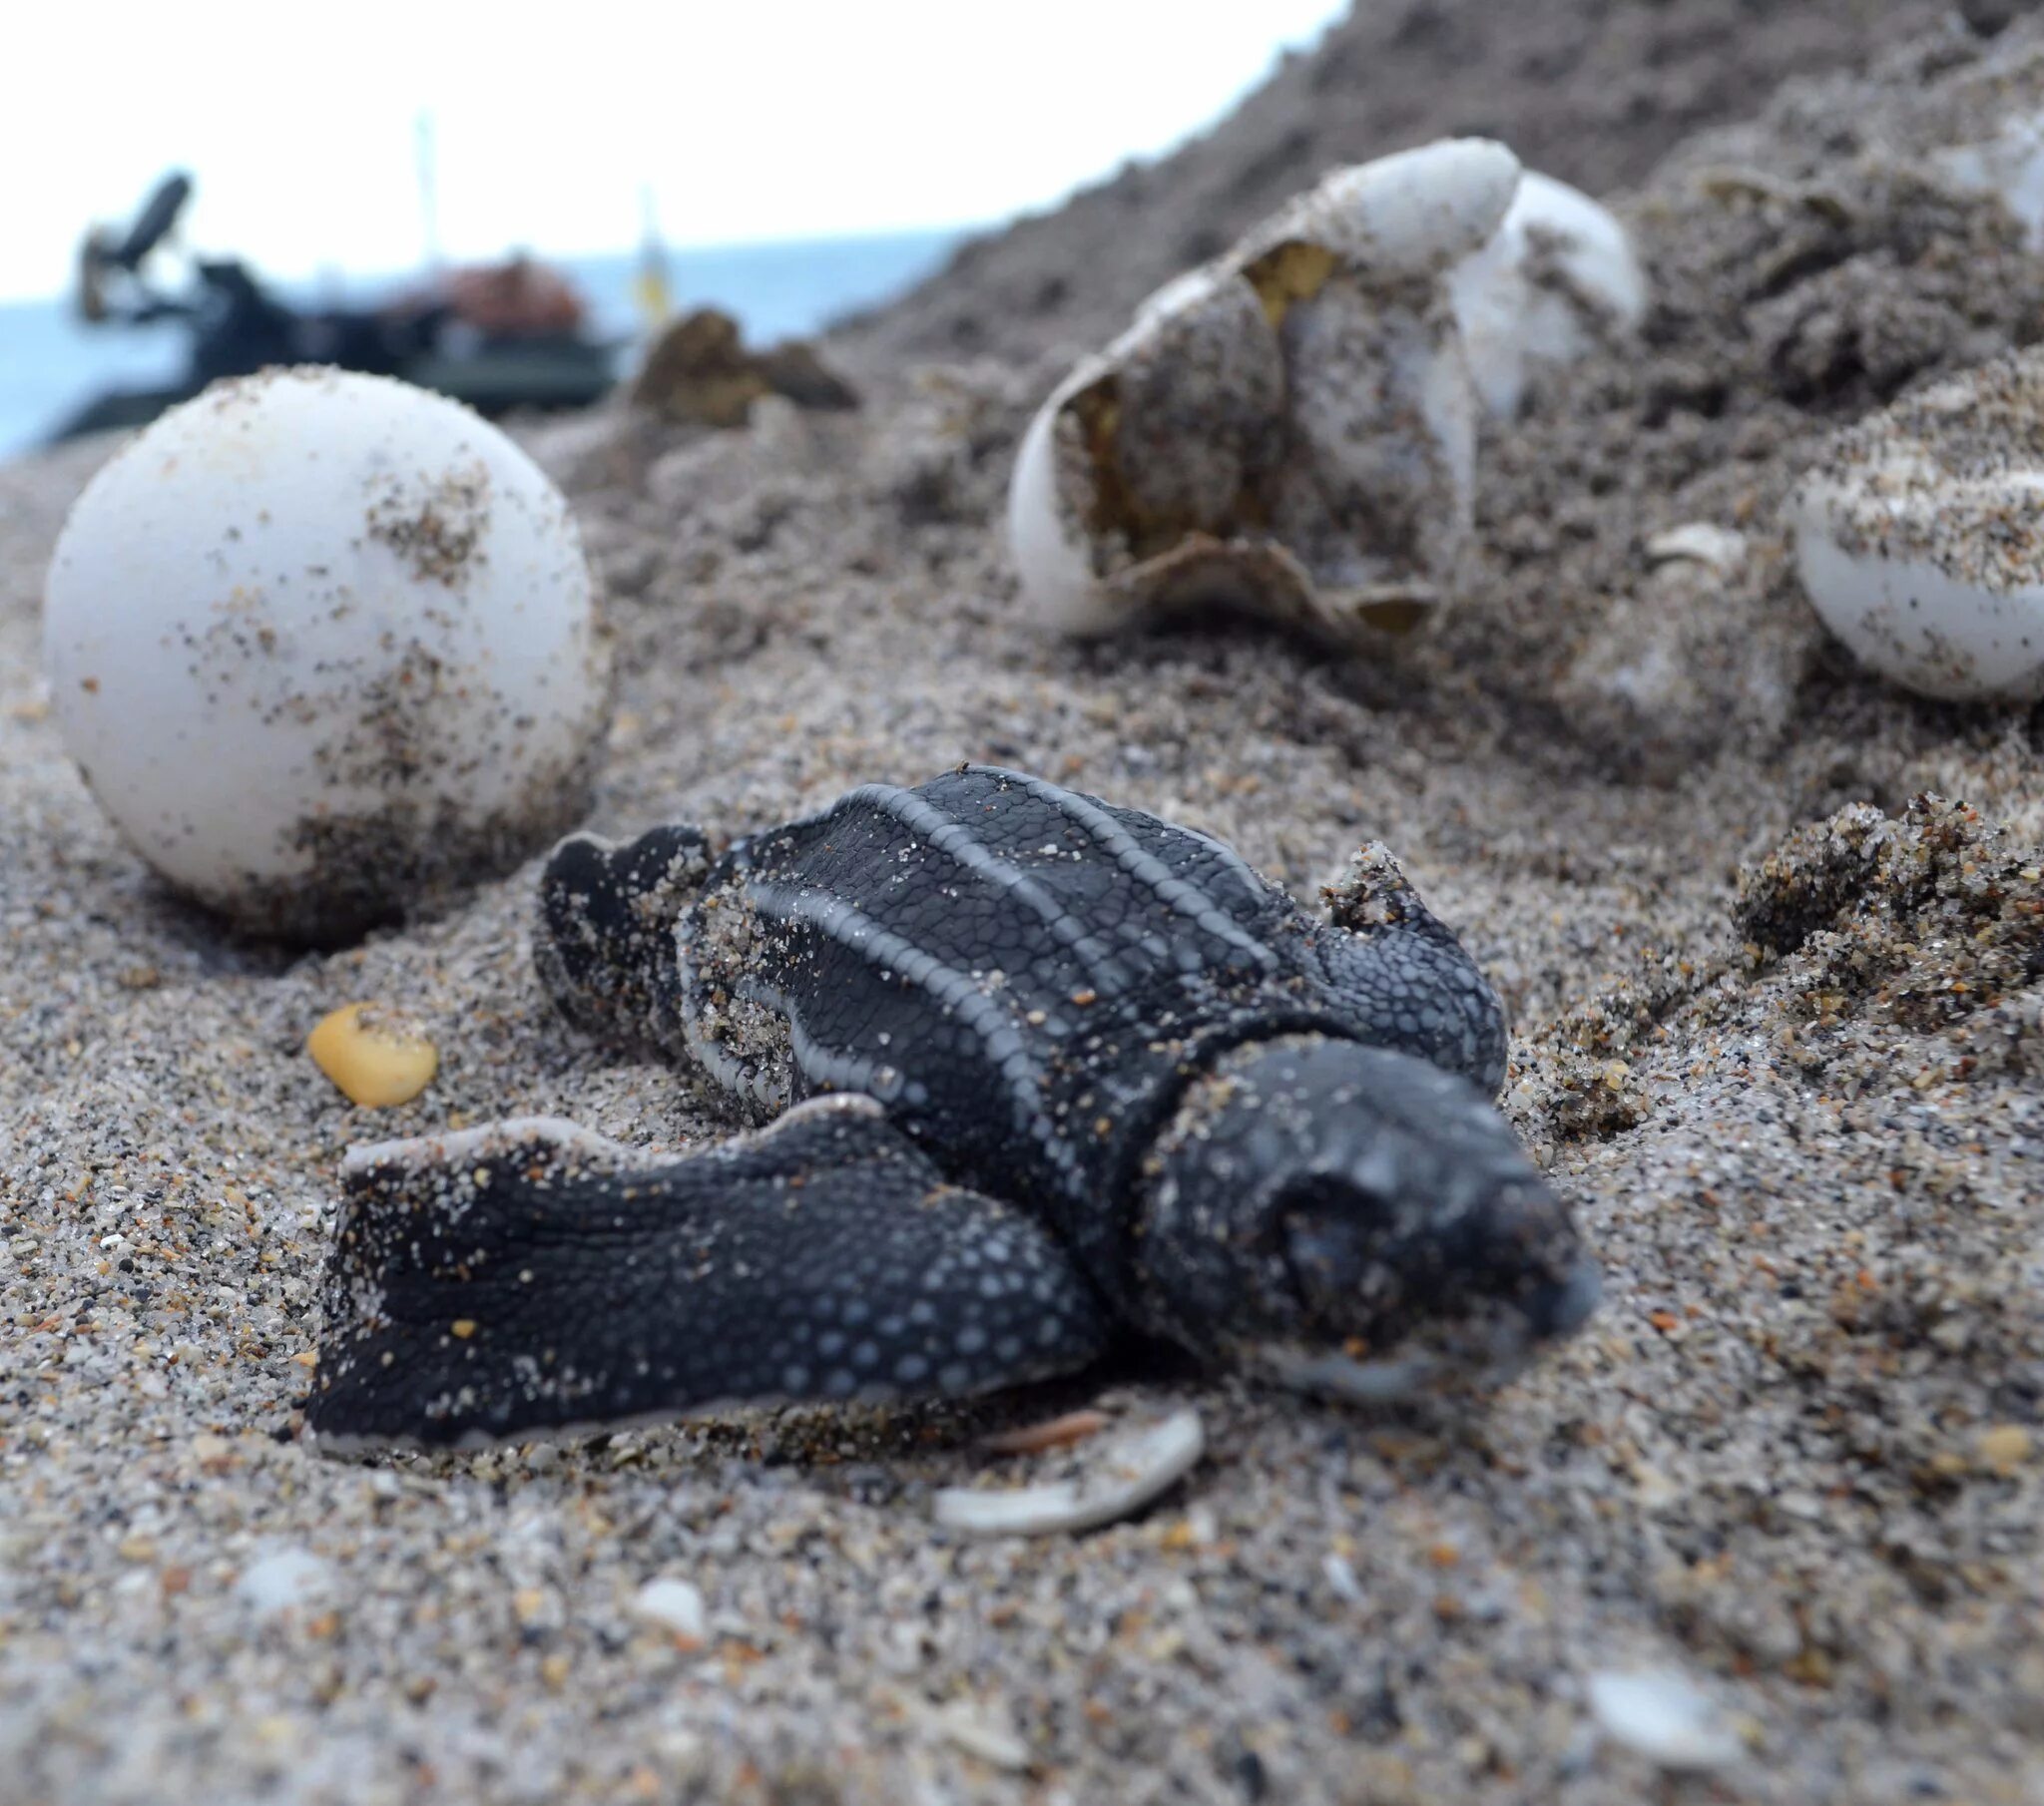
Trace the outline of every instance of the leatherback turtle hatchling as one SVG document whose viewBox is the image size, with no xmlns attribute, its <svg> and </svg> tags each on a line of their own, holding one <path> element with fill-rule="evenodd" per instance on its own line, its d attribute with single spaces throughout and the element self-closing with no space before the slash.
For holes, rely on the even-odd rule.
<svg viewBox="0 0 2044 1806">
<path fill-rule="evenodd" d="M 562 1121 L 536 1119 L 353 1151 L 325 1299 L 327 1333 L 307 1422 L 327 1442 L 462 1445 L 758 1403 L 974 1395 L 1086 1366 L 1122 1328 L 1177 1343 L 1203 1358 L 1393 1391 L 1438 1374 L 1506 1367 L 1588 1316 L 1598 1282 L 1567 1215 L 1489 1102 L 1505 1072 L 1503 1011 L 1473 962 L 1388 865 L 1365 901 L 1336 892 L 1333 920 L 1314 919 L 1214 837 L 1014 771 L 967 765 L 912 788 L 868 784 L 819 814 L 750 836 L 715 858 L 699 830 L 663 826 L 622 847 L 576 836 L 555 850 L 542 882 L 536 959 L 549 991 L 573 1022 L 687 1057 L 767 1129 L 694 1155 L 651 1162 Z"/>
</svg>

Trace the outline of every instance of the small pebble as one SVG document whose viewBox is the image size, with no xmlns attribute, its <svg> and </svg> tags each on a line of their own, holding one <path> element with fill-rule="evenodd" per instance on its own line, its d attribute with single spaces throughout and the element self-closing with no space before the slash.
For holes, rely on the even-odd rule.
<svg viewBox="0 0 2044 1806">
<path fill-rule="evenodd" d="M 1604 1671 L 1590 1675 L 1587 1684 L 1591 1712 L 1605 1734 L 1623 1747 L 1672 1772 L 1707 1772 L 1728 1767 L 1744 1754 L 1741 1740 L 1724 1712 L 1712 1698 L 1684 1675 L 1670 1670 L 1626 1672 Z"/>
<path fill-rule="evenodd" d="M 259 1558 L 243 1572 L 234 1588 L 237 1597 L 265 1617 L 319 1598 L 330 1586 L 331 1571 L 327 1563 L 308 1551 L 289 1547 Z"/>
<path fill-rule="evenodd" d="M 2000 1475 L 2011 1475 L 2031 1458 L 2034 1448 L 2034 1441 L 2030 1433 L 2020 1425 L 2004 1424 L 1989 1428 L 1980 1435 L 1977 1446 L 1982 1464 Z"/>
<path fill-rule="evenodd" d="M 438 1071 L 438 1052 L 431 1041 L 381 1006 L 358 1001 L 326 1015 L 307 1038 L 306 1049 L 316 1065 L 353 1104 L 364 1109 L 394 1108 L 421 1095 Z"/>
<path fill-rule="evenodd" d="M 632 1609 L 635 1616 L 691 1640 L 704 1640 L 708 1626 L 706 1601 L 699 1588 L 687 1580 L 664 1576 L 648 1580 L 638 1590 L 633 1599 Z"/>
<path fill-rule="evenodd" d="M 948 1702 L 933 1715 L 934 1727 L 950 1742 L 965 1753 L 1004 1771 L 1015 1772 L 1027 1769 L 1032 1759 L 1028 1748 L 1005 1722 L 1005 1718 L 972 1701 L 960 1699 Z"/>
<path fill-rule="evenodd" d="M 1322 1561 L 1322 1571 L 1330 1589 L 1345 1602 L 1360 1603 L 1366 1595 L 1351 1564 L 1341 1555 L 1331 1552 Z"/>
</svg>

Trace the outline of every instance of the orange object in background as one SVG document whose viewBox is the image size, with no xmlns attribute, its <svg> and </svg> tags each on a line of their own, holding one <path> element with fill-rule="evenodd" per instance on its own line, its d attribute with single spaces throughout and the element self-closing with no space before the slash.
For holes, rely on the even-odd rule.
<svg viewBox="0 0 2044 1806">
<path fill-rule="evenodd" d="M 445 279 L 445 298 L 455 317 L 493 338 L 577 333 L 584 324 L 587 309 L 579 295 L 560 273 L 521 252 L 500 263 L 454 269 Z"/>
</svg>

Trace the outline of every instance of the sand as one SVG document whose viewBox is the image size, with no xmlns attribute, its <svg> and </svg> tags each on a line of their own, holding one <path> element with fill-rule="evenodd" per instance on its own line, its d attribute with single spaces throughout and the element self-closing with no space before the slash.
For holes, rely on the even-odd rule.
<svg viewBox="0 0 2044 1806">
<path fill-rule="evenodd" d="M 1112 336 L 1141 298 L 1182 269 L 1212 256 L 1327 169 L 1455 134 L 1489 135 L 1510 144 L 1527 165 L 1598 194 L 1640 187 L 1665 155 L 1697 130 L 1753 114 L 1776 86 L 1791 77 L 1855 73 L 1894 47 L 1954 22 L 1946 0 L 1550 0 L 1484 7 L 1468 0 L 1363 0 L 1308 54 L 1293 55 L 1229 117 L 1160 164 L 1133 163 L 1053 212 L 967 242 L 927 283 L 839 335 L 841 347 L 861 354 L 1017 357 L 1068 341 L 1086 345 Z"/>
<path fill-rule="evenodd" d="M 1582 1336 L 1487 1405 L 1370 1414 L 1185 1373 L 1119 1371 L 988 1407 L 837 1418 L 813 1411 L 457 1459 L 319 1460 L 295 1440 L 338 1157 L 348 1141 L 543 1111 L 643 1146 L 684 1147 L 729 1129 L 672 1072 L 607 1054 L 552 1017 L 529 968 L 530 867 L 437 917 L 321 958 L 237 942 L 163 894 L 99 816 L 59 746 L 34 675 L 40 566 L 100 446 L 0 471 L 0 1799 L 1004 1801 L 2028 1800 L 2044 1792 L 2044 712 L 1921 703 L 1855 672 L 1796 593 L 1778 511 L 1823 434 L 1890 396 L 2037 335 L 2035 265 L 2009 220 L 1911 173 L 1980 80 L 2034 91 L 2044 32 L 2020 23 L 1989 45 L 1949 23 L 1854 74 L 1787 90 L 1757 123 L 1690 138 L 1625 204 L 1663 297 L 1644 347 L 1552 382 L 1484 451 L 1477 568 L 1440 630 L 1355 662 L 1229 623 L 1083 648 L 1049 640 L 1019 614 L 996 527 L 1008 455 L 1056 367 L 1037 345 L 938 369 L 851 346 L 871 393 L 856 417 L 805 417 L 773 404 L 723 436 L 597 413 L 525 435 L 568 488 L 606 574 L 623 683 L 596 826 L 688 818 L 734 833 L 876 777 L 913 781 L 965 756 L 1018 764 L 1209 827 L 1282 882 L 1309 889 L 1380 837 L 1494 976 L 1519 1030 L 1505 1104 L 1605 1263 L 1606 1306 Z M 1206 1459 L 1148 1515 L 1082 1537 L 967 1543 L 929 1523 L 934 1490 L 1084 1458 L 994 1456 L 982 1436 L 1083 1404 L 1133 1425 L 1190 1402 L 1206 1419 Z M 1665 1667 L 1719 1700 L 1744 1755 L 1713 1779 L 1673 1780 L 1596 1733 L 1592 1676 Z M 354 998 L 399 1001 L 432 1030 L 443 1070 L 417 1103 L 371 1116 L 349 1108 L 301 1051 L 321 1015 Z M 1701 521 L 1742 536 L 1732 568 L 1649 556 L 1663 531 Z M 703 1604 L 655 1623 L 632 1600 L 656 1578 L 689 1581 Z"/>
</svg>

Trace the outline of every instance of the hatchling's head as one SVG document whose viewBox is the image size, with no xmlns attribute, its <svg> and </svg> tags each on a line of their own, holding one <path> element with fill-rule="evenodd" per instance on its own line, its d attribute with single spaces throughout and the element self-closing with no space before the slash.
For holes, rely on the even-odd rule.
<svg viewBox="0 0 2044 1806">
<path fill-rule="evenodd" d="M 1197 1350 L 1334 1393 L 1391 1398 L 1460 1383 L 1507 1378 L 1541 1348 L 1573 1333 L 1595 1309 L 1601 1283 L 1563 1202 L 1529 1161 L 1509 1127 L 1475 1085 L 1412 1057 L 1322 1036 L 1291 1036 L 1237 1048 L 1191 1087 L 1147 1162 L 1137 1258 L 1141 1310 L 1154 1327 Z"/>
</svg>

